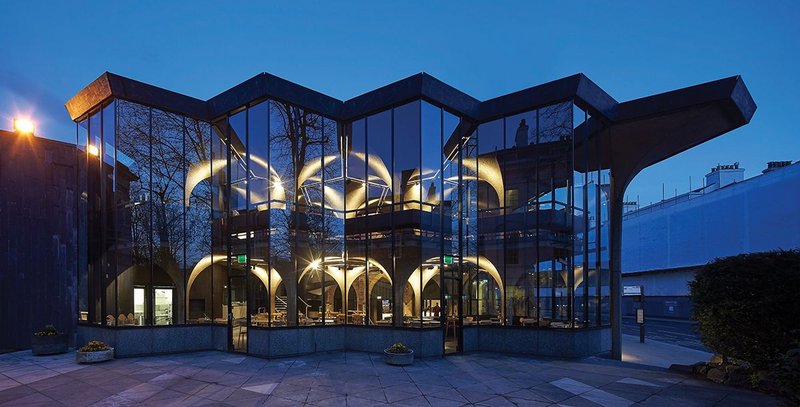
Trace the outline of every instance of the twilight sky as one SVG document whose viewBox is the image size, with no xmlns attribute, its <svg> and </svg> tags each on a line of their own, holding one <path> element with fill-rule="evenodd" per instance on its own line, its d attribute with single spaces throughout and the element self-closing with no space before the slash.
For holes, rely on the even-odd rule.
<svg viewBox="0 0 800 407">
<path fill-rule="evenodd" d="M 749 177 L 758 174 L 770 160 L 800 160 L 800 135 L 796 129 L 800 75 L 800 1 L 751 2 L 726 1 L 714 2 L 475 2 L 471 1 L 405 2 L 306 2 L 266 3 L 137 1 L 133 2 L 40 2 L 4 0 L 0 38 L 0 129 L 10 129 L 13 115 L 30 115 L 37 121 L 37 135 L 73 142 L 75 130 L 62 104 L 106 70 L 205 100 L 263 70 L 343 100 L 424 70 L 481 101 L 582 71 L 620 102 L 738 74 L 742 75 L 759 108 L 750 124 L 643 171 L 628 188 L 628 196 L 645 204 L 661 200 L 663 182 L 668 196 L 688 191 L 690 176 L 694 188 L 702 184 L 702 176 L 718 163 L 740 162 Z"/>
</svg>

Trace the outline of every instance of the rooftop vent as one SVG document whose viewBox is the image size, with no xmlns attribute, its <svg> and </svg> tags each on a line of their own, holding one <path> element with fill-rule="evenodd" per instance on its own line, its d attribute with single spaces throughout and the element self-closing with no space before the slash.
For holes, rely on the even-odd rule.
<svg viewBox="0 0 800 407">
<path fill-rule="evenodd" d="M 743 181 L 744 177 L 744 169 L 739 167 L 739 163 L 735 162 L 734 164 L 718 165 L 716 167 L 712 167 L 710 172 L 706 176 L 706 187 L 708 192 L 721 188 L 734 183 Z"/>
<path fill-rule="evenodd" d="M 790 165 L 793 163 L 790 161 L 771 161 L 767 163 L 767 168 L 762 171 L 762 173 L 767 173 Z"/>
<path fill-rule="evenodd" d="M 712 167 L 710 171 L 712 173 L 724 170 L 734 170 L 739 169 L 739 164 L 740 163 L 736 162 L 733 164 L 729 164 L 723 165 L 719 164 L 715 167 Z"/>
<path fill-rule="evenodd" d="M 639 209 L 639 205 L 638 201 L 625 201 L 621 204 L 623 204 L 623 213 L 625 213 Z"/>
</svg>

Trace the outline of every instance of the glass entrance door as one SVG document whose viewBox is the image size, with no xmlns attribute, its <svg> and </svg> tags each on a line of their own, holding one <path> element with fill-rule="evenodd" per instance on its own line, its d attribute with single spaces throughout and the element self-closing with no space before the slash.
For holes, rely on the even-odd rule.
<svg viewBox="0 0 800 407">
<path fill-rule="evenodd" d="M 462 320 L 463 320 L 462 309 L 462 298 L 463 292 L 462 277 L 457 264 L 444 264 L 442 279 L 444 288 L 443 291 L 443 301 L 444 306 L 442 310 L 444 314 L 444 354 L 462 353 L 463 349 Z"/>
<path fill-rule="evenodd" d="M 247 353 L 247 307 L 246 276 L 230 276 L 228 280 L 228 286 L 229 300 L 225 306 L 229 320 L 230 342 L 230 349 L 236 352 Z"/>
<path fill-rule="evenodd" d="M 154 287 L 154 325 L 171 325 L 173 322 L 173 317 L 172 313 L 173 307 L 173 287 Z"/>
</svg>

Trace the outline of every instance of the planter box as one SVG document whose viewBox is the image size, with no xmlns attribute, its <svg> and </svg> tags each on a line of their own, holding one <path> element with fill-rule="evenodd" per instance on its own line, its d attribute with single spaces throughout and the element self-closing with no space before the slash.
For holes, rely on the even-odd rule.
<svg viewBox="0 0 800 407">
<path fill-rule="evenodd" d="M 400 366 L 404 366 L 412 364 L 414 359 L 414 354 L 413 350 L 407 353 L 391 353 L 384 349 L 384 362 L 390 365 Z"/>
<path fill-rule="evenodd" d="M 76 351 L 76 361 L 79 363 L 95 363 L 110 360 L 114 358 L 114 348 L 110 348 L 104 351 L 90 352 L 86 352 Z"/>
<path fill-rule="evenodd" d="M 31 350 L 34 355 L 49 355 L 65 353 L 68 349 L 68 343 L 66 334 L 61 333 L 61 334 L 50 336 L 39 336 L 33 335 L 31 341 Z"/>
</svg>

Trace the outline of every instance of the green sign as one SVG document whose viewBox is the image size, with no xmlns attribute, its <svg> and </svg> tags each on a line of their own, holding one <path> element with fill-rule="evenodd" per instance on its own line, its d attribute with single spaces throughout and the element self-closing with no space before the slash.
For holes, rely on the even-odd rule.
<svg viewBox="0 0 800 407">
<path fill-rule="evenodd" d="M 237 256 L 237 262 L 240 264 L 246 264 L 247 260 L 247 258 L 246 254 L 241 254 Z"/>
<path fill-rule="evenodd" d="M 447 264 L 453 264 L 453 257 L 450 255 L 445 255 L 444 258 L 444 263 Z"/>
</svg>

